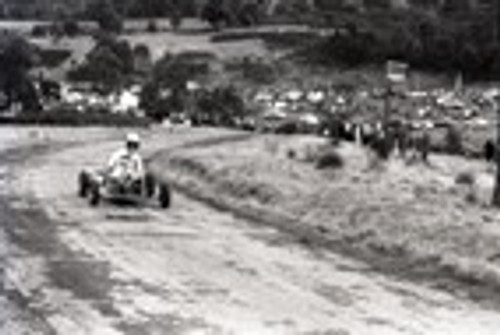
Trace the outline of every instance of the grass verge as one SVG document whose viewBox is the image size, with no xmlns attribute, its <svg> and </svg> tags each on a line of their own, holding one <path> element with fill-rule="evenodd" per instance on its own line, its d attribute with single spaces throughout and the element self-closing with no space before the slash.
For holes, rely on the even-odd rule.
<svg viewBox="0 0 500 335">
<path fill-rule="evenodd" d="M 322 247 L 366 260 L 375 267 L 392 274 L 413 279 L 420 278 L 432 281 L 437 286 L 463 293 L 463 287 L 456 284 L 465 284 L 471 297 L 491 299 L 491 290 L 500 290 L 500 268 L 497 263 L 500 259 L 500 231 L 496 223 L 500 218 L 499 213 L 486 206 L 491 190 L 491 169 L 480 162 L 468 160 L 459 157 L 431 156 L 431 165 L 419 164 L 408 165 L 399 158 L 383 164 L 373 164 L 373 158 L 361 149 L 348 145 L 339 147 L 338 151 L 344 162 L 341 168 L 318 170 L 313 163 L 314 153 L 325 146 L 323 140 L 311 137 L 256 136 L 246 140 L 188 148 L 157 156 L 153 164 L 155 169 L 175 186 L 192 197 L 260 224 L 271 225 L 294 236 L 301 242 L 311 247 Z M 456 183 L 457 176 L 465 171 L 473 175 L 474 185 Z M 475 192 L 475 203 L 468 201 L 471 192 Z"/>
</svg>

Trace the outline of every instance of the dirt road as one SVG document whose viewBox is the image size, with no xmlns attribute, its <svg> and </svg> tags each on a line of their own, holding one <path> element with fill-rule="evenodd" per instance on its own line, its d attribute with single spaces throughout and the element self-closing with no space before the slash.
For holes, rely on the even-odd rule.
<svg viewBox="0 0 500 335">
<path fill-rule="evenodd" d="M 104 140 L 97 144 L 76 146 L 31 158 L 26 165 L 18 165 L 11 171 L 16 177 L 3 185 L 5 199 L 1 209 L 2 220 L 0 228 L 5 230 L 9 244 L 5 252 L 7 264 L 4 273 L 7 291 L 16 293 L 19 311 L 29 313 L 27 334 L 126 334 L 332 334 L 339 335 L 440 334 L 497 334 L 500 327 L 500 313 L 438 291 L 407 282 L 401 282 L 370 270 L 367 265 L 327 252 L 313 252 L 277 231 L 237 219 L 229 213 L 223 213 L 175 193 L 173 208 L 165 212 L 153 205 L 144 208 L 117 207 L 106 204 L 94 210 L 76 196 L 75 176 L 82 166 L 99 166 L 120 143 L 115 140 Z M 176 146 L 193 139 L 189 134 L 160 134 L 150 137 L 148 147 Z M 4 334 L 24 334 L 16 331 L 0 331 Z"/>
</svg>

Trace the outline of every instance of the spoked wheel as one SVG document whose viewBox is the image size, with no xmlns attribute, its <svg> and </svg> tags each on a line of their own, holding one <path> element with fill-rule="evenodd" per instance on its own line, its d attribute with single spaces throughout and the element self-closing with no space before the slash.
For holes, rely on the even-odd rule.
<svg viewBox="0 0 500 335">
<path fill-rule="evenodd" d="M 161 184 L 159 188 L 159 193 L 158 197 L 159 203 L 161 208 L 166 209 L 170 207 L 171 203 L 171 194 L 170 187 L 166 184 Z"/>
<path fill-rule="evenodd" d="M 99 205 L 101 198 L 100 189 L 98 184 L 94 182 L 94 183 L 89 184 L 91 185 L 89 191 L 90 191 L 89 200 L 89 205 L 93 207 L 97 207 Z"/>
<path fill-rule="evenodd" d="M 89 191 L 90 183 L 89 177 L 87 173 L 86 172 L 82 172 L 79 174 L 78 181 L 78 185 L 79 183 L 78 190 L 78 195 L 82 198 L 88 197 L 87 196 Z"/>
</svg>

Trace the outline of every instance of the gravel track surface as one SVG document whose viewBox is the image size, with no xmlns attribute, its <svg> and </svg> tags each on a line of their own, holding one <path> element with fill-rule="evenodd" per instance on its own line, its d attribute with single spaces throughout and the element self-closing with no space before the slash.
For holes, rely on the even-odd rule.
<svg viewBox="0 0 500 335">
<path fill-rule="evenodd" d="M 426 334 L 497 334 L 500 327 L 500 314 L 463 299 L 459 299 L 443 292 L 396 280 L 373 271 L 365 264 L 328 252 L 314 252 L 273 229 L 253 224 L 175 193 L 173 207 L 165 212 L 153 204 L 143 207 L 120 207 L 108 204 L 94 210 L 76 196 L 76 175 L 83 166 L 100 166 L 121 141 L 116 137 L 87 145 L 72 145 L 63 150 L 43 152 L 33 149 L 10 163 L 4 159 L 9 177 L 4 179 L 0 204 L 0 240 L 4 263 L 4 281 L 11 294 L 0 295 L 1 312 L 0 317 L 0 334 L 126 334 L 354 334 Z M 195 141 L 201 143 L 222 135 L 214 130 L 183 131 L 177 132 L 155 132 L 147 137 L 145 146 L 152 152 L 161 148 L 177 147 Z M 18 320 L 19 331 L 9 331 L 3 320 Z"/>
</svg>

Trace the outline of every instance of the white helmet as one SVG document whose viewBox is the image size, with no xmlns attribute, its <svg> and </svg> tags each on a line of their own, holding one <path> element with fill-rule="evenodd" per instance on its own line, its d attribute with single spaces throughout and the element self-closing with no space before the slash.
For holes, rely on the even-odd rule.
<svg viewBox="0 0 500 335">
<path fill-rule="evenodd" d="M 140 138 L 138 134 L 136 133 L 128 133 L 126 137 L 126 143 L 129 144 L 140 144 Z"/>
</svg>

